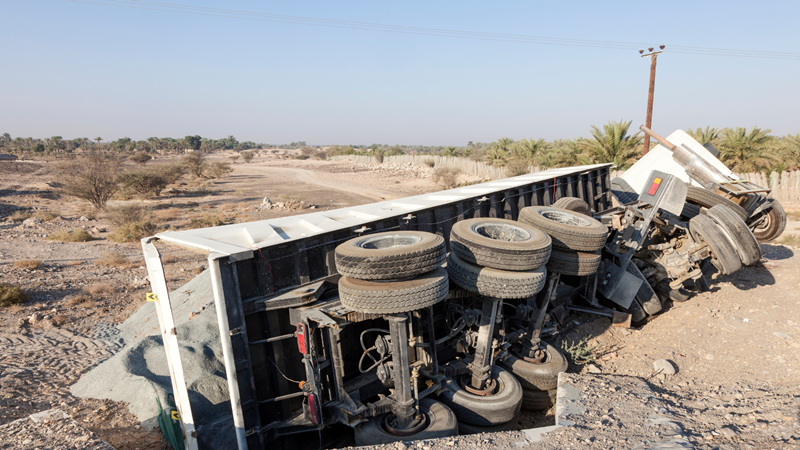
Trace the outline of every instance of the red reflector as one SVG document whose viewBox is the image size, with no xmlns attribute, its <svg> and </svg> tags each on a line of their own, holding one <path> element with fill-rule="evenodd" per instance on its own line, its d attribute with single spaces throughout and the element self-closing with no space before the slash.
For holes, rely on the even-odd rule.
<svg viewBox="0 0 800 450">
<path fill-rule="evenodd" d="M 317 408 L 317 404 L 315 396 L 312 394 L 308 394 L 308 400 L 309 412 L 310 418 L 314 424 L 319 425 L 320 423 L 320 419 L 319 414 Z"/>
<path fill-rule="evenodd" d="M 306 338 L 307 334 L 307 329 L 306 325 L 302 323 L 298 323 L 296 329 L 296 333 L 299 352 L 304 355 L 308 353 L 308 346 Z"/>
<path fill-rule="evenodd" d="M 648 195 L 654 195 L 659 187 L 661 182 L 662 182 L 662 179 L 657 177 L 658 178 L 655 178 L 648 192 Z"/>
</svg>

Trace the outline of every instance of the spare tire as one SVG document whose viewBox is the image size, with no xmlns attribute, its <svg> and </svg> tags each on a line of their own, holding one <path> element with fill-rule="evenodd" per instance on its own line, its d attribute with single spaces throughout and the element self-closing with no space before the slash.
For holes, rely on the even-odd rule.
<svg viewBox="0 0 800 450">
<path fill-rule="evenodd" d="M 702 212 L 701 206 L 691 203 L 684 203 L 684 205 L 680 215 L 681 219 L 688 220 L 701 214 Z"/>
<path fill-rule="evenodd" d="M 494 218 L 476 218 L 457 222 L 452 228 L 450 238 L 451 251 L 457 254 L 461 260 L 481 266 L 504 270 L 521 271 L 537 269 L 546 263 L 550 256 L 551 244 L 551 239 L 549 235 L 529 225 L 511 220 Z"/>
<path fill-rule="evenodd" d="M 619 201 L 622 205 L 637 201 L 639 197 L 637 192 L 631 187 L 627 181 L 619 177 L 616 177 L 611 180 L 611 185 L 612 193 Z"/>
<path fill-rule="evenodd" d="M 709 209 L 714 206 L 719 204 L 727 206 L 743 220 L 747 220 L 749 214 L 741 206 L 726 198 L 706 189 L 690 185 L 687 185 L 687 194 L 686 198 L 687 202 L 696 204 Z"/>
<path fill-rule="evenodd" d="M 445 242 L 442 237 L 431 233 L 416 231 L 392 231 L 367 235 L 348 240 L 335 248 L 335 261 L 338 272 L 347 277 L 365 280 L 381 280 L 405 278 L 423 274 L 441 266 L 446 258 Z"/>
<path fill-rule="evenodd" d="M 785 229 L 786 223 L 786 214 L 783 208 L 779 202 L 773 199 L 771 208 L 762 222 L 759 223 L 753 230 L 753 234 L 759 242 L 769 242 L 779 237 Z"/>
<path fill-rule="evenodd" d="M 594 274 L 598 269 L 601 259 L 601 253 L 595 253 L 567 251 L 554 249 L 551 254 L 547 267 L 549 271 L 565 275 L 586 276 Z"/>
<path fill-rule="evenodd" d="M 736 251 L 722 232 L 717 224 L 712 221 L 709 217 L 703 215 L 699 215 L 690 220 L 689 225 L 690 233 L 696 242 L 706 243 L 709 247 L 712 255 L 711 262 L 722 274 L 726 275 L 734 273 L 742 267 L 741 261 Z"/>
<path fill-rule="evenodd" d="M 553 241 L 553 246 L 558 248 L 577 251 L 592 252 L 598 251 L 604 246 L 608 233 L 607 227 L 600 222 L 588 216 L 571 211 L 555 207 L 532 206 L 521 209 L 519 216 L 519 221 L 533 226 L 549 234 Z"/>
<path fill-rule="evenodd" d="M 339 281 L 339 295 L 342 304 L 355 311 L 374 314 L 386 314 L 410 312 L 431 306 L 442 300 L 447 296 L 449 288 L 448 272 L 441 267 L 433 271 L 416 277 L 410 280 L 385 282 L 360 280 L 343 276 Z"/>
<path fill-rule="evenodd" d="M 589 216 L 591 215 L 591 210 L 587 202 L 579 198 L 573 197 L 562 197 L 555 202 L 552 206 L 558 208 L 560 208 L 580 213 Z"/>
<path fill-rule="evenodd" d="M 536 269 L 528 271 L 506 271 L 478 266 L 462 260 L 452 251 L 448 256 L 447 271 L 451 280 L 457 285 L 468 291 L 486 296 L 504 299 L 516 299 L 532 297 L 542 289 L 546 280 L 546 268 L 542 266 Z"/>
<path fill-rule="evenodd" d="M 719 225 L 726 236 L 732 245 L 736 250 L 742 263 L 747 266 L 751 265 L 760 260 L 761 256 L 760 247 L 755 237 L 743 220 L 727 207 L 723 205 L 716 205 L 709 209 L 706 215 Z"/>
</svg>

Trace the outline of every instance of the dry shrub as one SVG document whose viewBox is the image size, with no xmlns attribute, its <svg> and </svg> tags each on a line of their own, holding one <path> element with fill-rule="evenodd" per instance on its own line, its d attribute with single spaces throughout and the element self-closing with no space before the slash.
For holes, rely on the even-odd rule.
<svg viewBox="0 0 800 450">
<path fill-rule="evenodd" d="M 158 227 L 153 223 L 149 221 L 141 221 L 137 222 L 129 223 L 123 225 L 118 228 L 107 237 L 107 239 L 114 242 L 125 243 L 135 242 L 152 235 L 157 231 Z"/>
<path fill-rule="evenodd" d="M 506 177 L 511 177 L 529 174 L 530 172 L 529 164 L 525 161 L 517 159 L 515 159 L 508 162 L 505 169 L 505 173 Z"/>
<path fill-rule="evenodd" d="M 206 269 L 202 266 L 199 266 L 192 269 L 192 274 L 195 276 L 200 275 Z"/>
<path fill-rule="evenodd" d="M 91 299 L 88 295 L 84 294 L 77 294 L 66 298 L 65 303 L 69 306 L 74 306 L 91 301 Z"/>
<path fill-rule="evenodd" d="M 104 253 L 98 258 L 94 260 L 94 264 L 104 266 L 109 266 L 121 268 L 127 268 L 131 267 L 133 263 L 124 255 L 118 252 L 114 251 L 109 251 Z"/>
<path fill-rule="evenodd" d="M 6 307 L 20 304 L 26 301 L 28 297 L 24 291 L 18 287 L 7 283 L 0 283 L 0 307 Z"/>
<path fill-rule="evenodd" d="M 33 216 L 30 212 L 18 210 L 8 217 L 8 218 L 14 222 L 21 222 Z"/>
<path fill-rule="evenodd" d="M 240 154 L 242 158 L 245 163 L 249 163 L 253 160 L 254 156 L 254 152 L 250 151 L 244 151 L 240 153 Z"/>
<path fill-rule="evenodd" d="M 13 265 L 15 267 L 32 270 L 37 268 L 42 265 L 42 260 L 29 259 L 31 260 L 19 260 L 14 262 Z"/>
<path fill-rule="evenodd" d="M 55 219 L 61 217 L 61 213 L 56 210 L 45 210 L 47 211 L 37 212 L 34 216 L 40 218 L 43 222 L 47 222 Z"/>
<path fill-rule="evenodd" d="M 229 173 L 233 172 L 233 168 L 231 168 L 231 164 L 226 162 L 212 162 L 208 167 L 207 171 L 210 176 L 214 178 L 219 179 L 225 175 Z"/>
<path fill-rule="evenodd" d="M 161 256 L 161 260 L 162 264 L 168 264 L 176 262 L 179 260 L 176 256 L 172 255 L 165 254 Z"/>
<path fill-rule="evenodd" d="M 85 292 L 93 296 L 97 296 L 108 295 L 112 294 L 116 291 L 114 287 L 106 283 L 96 283 L 84 288 Z"/>
<path fill-rule="evenodd" d="M 181 211 L 180 209 L 173 207 L 157 211 L 153 213 L 154 219 L 158 222 L 164 222 L 174 220 L 180 217 Z"/>
<path fill-rule="evenodd" d="M 53 315 L 50 319 L 50 321 L 53 325 L 58 326 L 64 325 L 68 320 L 65 316 L 59 315 Z"/>
<path fill-rule="evenodd" d="M 458 186 L 458 175 L 461 173 L 459 169 L 453 168 L 442 167 L 442 168 L 435 169 L 432 178 L 433 181 L 443 186 L 444 189 L 450 189 L 454 188 Z"/>
<path fill-rule="evenodd" d="M 137 152 L 132 155 L 128 157 L 128 160 L 137 163 L 141 165 L 145 165 L 146 163 L 152 159 L 152 156 L 147 153 L 143 151 L 139 151 L 141 152 Z"/>
<path fill-rule="evenodd" d="M 217 215 L 210 214 L 197 218 L 191 218 L 187 228 L 203 228 L 219 226 L 224 224 L 223 220 Z"/>
<path fill-rule="evenodd" d="M 48 240 L 58 241 L 65 242 L 85 242 L 90 241 L 94 239 L 91 234 L 86 231 L 82 229 L 76 229 L 69 231 L 63 230 L 52 234 L 47 237 Z"/>
<path fill-rule="evenodd" d="M 229 158 L 232 162 L 234 165 L 236 162 L 240 157 L 240 155 L 236 154 L 238 155 L 235 155 L 229 156 Z"/>
<path fill-rule="evenodd" d="M 428 158 L 422 161 L 426 166 L 433 168 L 435 165 L 435 160 L 431 158 Z"/>
<path fill-rule="evenodd" d="M 104 210 L 108 201 L 117 192 L 119 185 L 116 178 L 122 163 L 122 157 L 107 152 L 93 151 L 85 154 L 80 158 L 61 165 L 59 171 L 65 181 L 63 190 L 67 194 L 90 202 L 96 209 Z"/>
<path fill-rule="evenodd" d="M 162 191 L 168 186 L 168 181 L 156 170 L 143 169 L 141 170 L 134 170 L 122 173 L 118 175 L 117 179 L 124 193 L 129 195 L 136 194 L 146 198 L 159 196 Z"/>
<path fill-rule="evenodd" d="M 121 226 L 127 224 L 149 219 L 151 215 L 150 209 L 145 205 L 137 203 L 133 203 L 120 206 L 110 207 L 104 217 L 117 226 Z"/>
</svg>

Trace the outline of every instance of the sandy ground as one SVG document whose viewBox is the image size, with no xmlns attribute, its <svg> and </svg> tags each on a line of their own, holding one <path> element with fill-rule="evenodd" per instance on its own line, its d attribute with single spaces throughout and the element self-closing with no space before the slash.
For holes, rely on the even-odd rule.
<svg viewBox="0 0 800 450">
<path fill-rule="evenodd" d="M 75 398 L 67 390 L 81 375 L 115 351 L 114 342 L 103 335 L 103 323 L 118 323 L 143 304 L 148 285 L 138 244 L 117 244 L 104 239 L 114 227 L 105 219 L 79 220 L 91 210 L 86 204 L 59 195 L 53 185 L 57 177 L 47 164 L 0 164 L 0 281 L 24 286 L 31 298 L 25 304 L 3 309 L 0 315 L 0 425 L 57 407 L 117 449 L 168 449 L 159 432 L 144 432 L 122 403 Z M 777 423 L 798 431 L 800 365 L 800 258 L 794 248 L 776 244 L 762 246 L 764 260 L 731 276 L 711 275 L 712 291 L 671 307 L 640 329 L 630 330 L 610 327 L 608 319 L 579 315 L 552 340 L 557 345 L 588 339 L 597 359 L 593 366 L 571 364 L 569 371 L 638 376 L 647 380 L 667 400 L 684 408 L 691 440 L 700 447 L 777 448 L 791 444 L 792 433 L 767 433 Z M 175 192 L 144 202 L 154 207 L 156 222 L 161 226 L 181 226 L 198 217 L 217 215 L 226 223 L 258 220 L 415 195 L 439 189 L 430 179 L 430 170 L 399 167 L 377 169 L 346 162 L 307 161 L 260 156 L 251 164 L 235 163 L 233 174 L 218 181 L 199 183 L 188 181 Z M 168 283 L 174 289 L 192 278 L 194 270 L 204 266 L 203 256 L 168 247 L 164 250 Z M 29 227 L 2 219 L 22 207 L 38 211 L 58 211 L 59 218 Z M 60 243 L 45 239 L 54 231 L 85 228 L 98 238 L 88 243 Z M 99 265 L 96 259 L 109 250 L 125 256 L 129 262 L 118 267 Z M 679 372 L 669 377 L 654 372 L 652 362 L 663 357 L 675 363 Z M 552 423 L 553 411 L 523 417 L 519 428 Z M 42 265 L 32 270 L 13 266 L 14 262 L 25 259 L 42 260 Z M 286 206 L 264 211 L 255 210 L 264 197 Z M 800 225 L 794 212 L 786 234 L 799 235 Z M 754 392 L 763 393 L 768 403 L 747 403 Z M 731 426 L 737 435 L 719 437 L 718 429 Z M 185 193 L 203 187 L 211 195 L 189 196 Z M 790 212 L 797 211 L 797 205 L 785 205 Z M 85 301 L 72 300 L 83 294 Z"/>
</svg>

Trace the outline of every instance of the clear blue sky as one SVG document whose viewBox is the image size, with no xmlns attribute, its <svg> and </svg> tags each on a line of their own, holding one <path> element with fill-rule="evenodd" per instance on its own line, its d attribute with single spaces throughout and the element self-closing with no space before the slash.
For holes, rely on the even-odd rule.
<svg viewBox="0 0 800 450">
<path fill-rule="evenodd" d="M 633 50 L 555 46 L 355 30 L 185 14 L 58 0 L 5 0 L 0 31 L 0 131 L 15 136 L 133 138 L 195 135 L 216 138 L 233 135 L 239 139 L 276 144 L 302 140 L 315 144 L 391 144 L 464 145 L 469 141 L 490 142 L 500 137 L 556 139 L 588 136 L 591 125 L 619 119 L 632 120 L 635 128 L 644 122 L 650 61 Z M 179 4 L 308 17 L 455 30 L 668 45 L 658 64 L 653 128 L 665 135 L 677 128 L 737 126 L 771 128 L 774 134 L 799 133 L 797 108 L 800 103 L 800 61 L 669 53 L 672 45 L 800 53 L 800 1 L 703 1 L 641 2 L 438 1 L 366 2 L 347 1 L 163 0 Z"/>
</svg>

